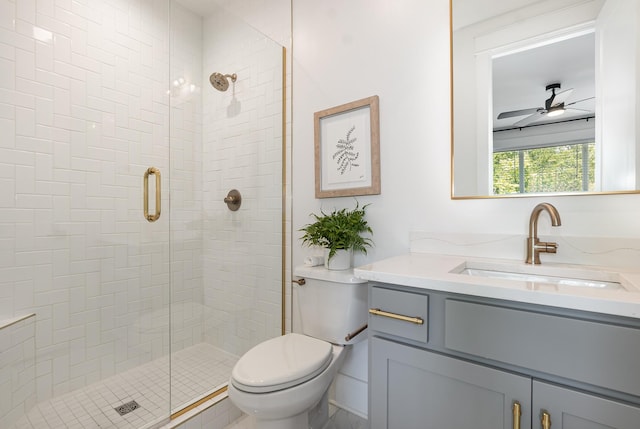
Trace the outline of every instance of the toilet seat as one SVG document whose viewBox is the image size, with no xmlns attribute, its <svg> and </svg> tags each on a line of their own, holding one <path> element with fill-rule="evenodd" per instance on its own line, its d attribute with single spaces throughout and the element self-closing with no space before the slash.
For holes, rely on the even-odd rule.
<svg viewBox="0 0 640 429">
<path fill-rule="evenodd" d="M 327 342 L 301 334 L 291 333 L 286 335 L 268 340 L 259 344 L 243 355 L 233 368 L 231 381 L 236 388 L 243 391 L 253 393 L 265 393 L 285 389 L 302 383 L 313 378 L 323 371 L 330 364 L 332 357 L 332 345 Z"/>
</svg>

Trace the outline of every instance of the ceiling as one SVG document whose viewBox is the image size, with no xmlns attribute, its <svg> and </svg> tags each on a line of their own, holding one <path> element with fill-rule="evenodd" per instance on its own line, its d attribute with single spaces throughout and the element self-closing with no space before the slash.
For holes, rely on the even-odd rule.
<svg viewBox="0 0 640 429">
<path fill-rule="evenodd" d="M 554 118 L 553 122 L 587 116 L 593 116 L 595 109 L 595 33 L 589 33 L 580 36 L 493 59 L 493 129 L 509 128 L 527 115 L 497 120 L 498 113 L 509 111 L 532 108 L 544 108 L 545 100 L 551 96 L 551 91 L 546 92 L 545 87 L 550 84 L 557 83 L 561 84 L 561 89 L 555 93 L 569 89 L 574 89 L 564 105 L 575 102 L 577 103 L 568 107 L 575 110 L 567 110 L 564 115 Z M 542 119 L 533 123 L 537 124 L 552 121 L 541 115 Z"/>
<path fill-rule="evenodd" d="M 456 30 L 469 25 L 512 11 L 516 10 L 524 6 L 534 3 L 540 0 L 484 0 L 480 1 L 476 0 L 451 0 L 453 17 L 453 29 Z"/>
<path fill-rule="evenodd" d="M 590 100 L 577 103 L 571 107 L 588 111 L 568 110 L 553 121 L 594 115 L 595 109 L 595 59 L 595 33 L 590 33 L 511 54 L 494 59 L 492 67 L 493 81 L 493 129 L 509 128 L 526 116 L 515 117 L 498 120 L 497 116 L 502 112 L 532 108 L 544 108 L 545 100 L 551 96 L 551 91 L 547 92 L 545 88 L 548 84 L 561 83 L 561 90 L 573 89 L 567 103 L 590 98 Z M 451 0 L 454 31 L 470 25 L 537 4 L 541 0 Z M 536 125 L 551 121 L 541 115 L 541 119 L 535 122 Z"/>
</svg>

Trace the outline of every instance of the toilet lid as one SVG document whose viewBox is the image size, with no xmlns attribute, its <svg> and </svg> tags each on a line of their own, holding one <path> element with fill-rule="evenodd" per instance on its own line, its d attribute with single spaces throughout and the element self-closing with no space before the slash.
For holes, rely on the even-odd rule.
<svg viewBox="0 0 640 429">
<path fill-rule="evenodd" d="M 300 334 L 292 333 L 271 339 L 257 345 L 241 357 L 232 370 L 232 382 L 236 388 L 243 391 L 255 393 L 264 393 L 288 388 L 304 382 L 316 376 L 328 366 L 332 358 L 332 345 L 327 342 Z"/>
</svg>

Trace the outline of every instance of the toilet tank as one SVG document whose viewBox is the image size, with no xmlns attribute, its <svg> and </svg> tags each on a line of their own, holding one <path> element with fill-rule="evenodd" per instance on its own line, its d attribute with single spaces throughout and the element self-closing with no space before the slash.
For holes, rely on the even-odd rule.
<svg viewBox="0 0 640 429">
<path fill-rule="evenodd" d="M 297 306 L 295 310 L 293 323 L 294 331 L 336 344 L 343 345 L 355 343 L 366 339 L 366 332 L 362 332 L 349 340 L 345 338 L 348 334 L 353 334 L 366 325 L 368 314 L 367 289 L 367 281 L 355 277 L 352 269 L 346 270 L 328 270 L 323 266 L 316 267 L 301 266 L 294 268 L 294 277 L 306 279 L 304 285 L 295 287 L 294 296 Z"/>
</svg>

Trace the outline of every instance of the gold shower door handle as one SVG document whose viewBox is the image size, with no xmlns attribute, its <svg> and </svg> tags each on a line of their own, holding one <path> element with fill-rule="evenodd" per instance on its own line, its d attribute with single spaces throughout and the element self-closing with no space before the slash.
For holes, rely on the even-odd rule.
<svg viewBox="0 0 640 429">
<path fill-rule="evenodd" d="M 520 429 L 521 415 L 521 406 L 519 402 L 515 400 L 512 406 L 513 419 L 513 423 L 512 425 L 513 429 Z"/>
<path fill-rule="evenodd" d="M 149 167 L 144 174 L 144 193 L 143 210 L 145 219 L 150 222 L 154 222 L 159 219 L 161 212 L 161 175 L 160 170 L 154 167 Z M 149 213 L 149 175 L 155 175 L 155 213 L 151 215 Z"/>
</svg>

